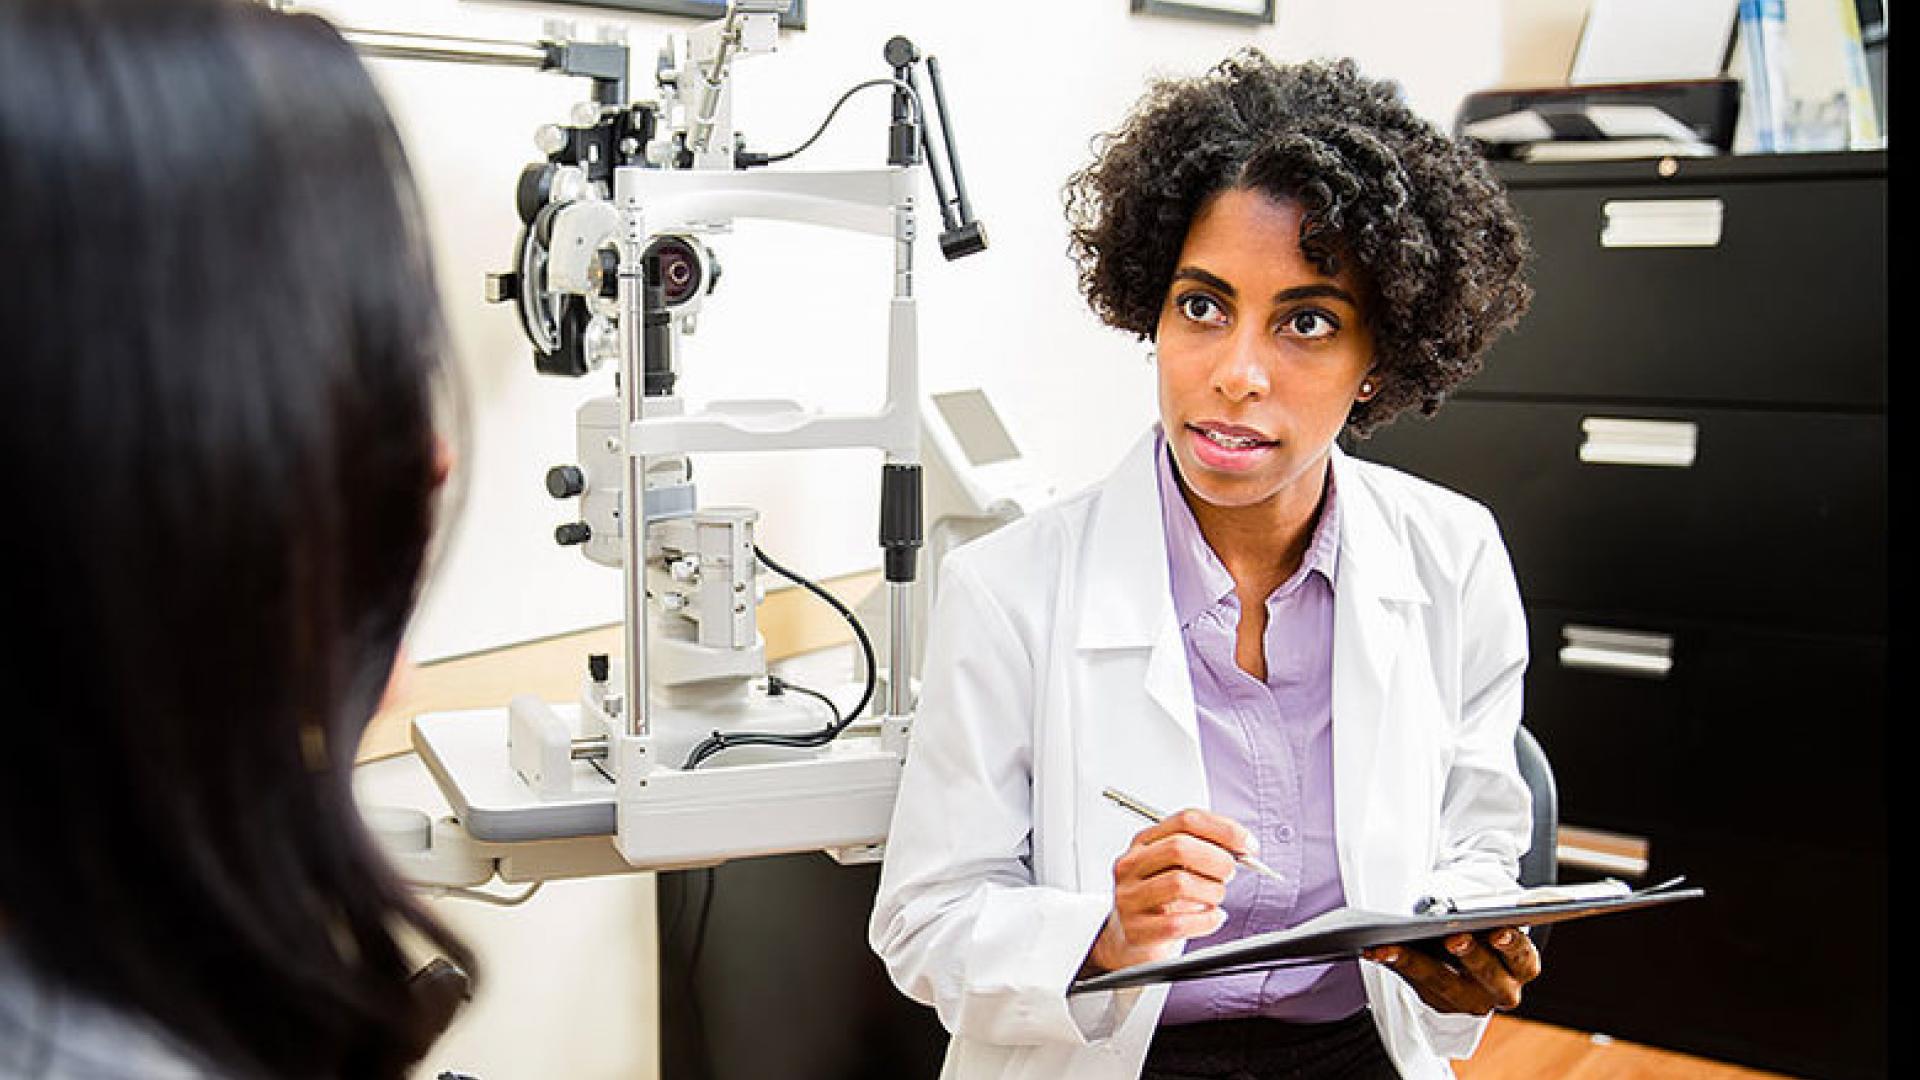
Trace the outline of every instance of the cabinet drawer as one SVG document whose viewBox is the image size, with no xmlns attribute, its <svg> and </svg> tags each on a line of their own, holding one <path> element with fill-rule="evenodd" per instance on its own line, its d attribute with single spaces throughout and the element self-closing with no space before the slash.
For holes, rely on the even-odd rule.
<svg viewBox="0 0 1920 1080">
<path fill-rule="evenodd" d="M 1525 721 L 1545 751 L 1557 781 L 1561 825 L 1603 830 L 1644 841 L 1645 885 L 1683 874 L 1708 891 L 1705 900 L 1664 911 L 1557 926 L 1545 950 L 1545 977 L 1528 989 L 1524 1013 L 1539 1019 L 1797 1075 L 1857 1077 L 1886 1076 L 1887 640 L 1797 635 L 1691 622 L 1621 625 L 1589 612 L 1529 607 L 1531 658 L 1525 689 Z M 1611 671 L 1593 654 L 1564 660 L 1569 630 L 1596 627 L 1667 639 L 1665 673 L 1645 661 L 1652 648 L 1622 648 L 1628 662 Z M 1563 864 L 1561 880 L 1585 880 L 1607 873 Z M 1830 949 L 1825 939 L 1837 934 L 1848 944 Z"/>
<path fill-rule="evenodd" d="M 1530 606 L 1528 611 L 1531 658 L 1525 686 L 1525 723 L 1538 739 L 1556 774 L 1562 824 L 1651 839 L 1673 826 L 1788 844 L 1817 844 L 1865 853 L 1885 850 L 1886 639 L 1767 633 L 1696 622 L 1624 623 L 1591 613 Z M 1596 630 L 1632 634 L 1611 665 L 1606 643 L 1591 645 Z M 1643 658 L 1663 650 L 1667 664 L 1650 665 Z M 1660 641 L 1662 648 L 1631 647 L 1636 639 Z M 1651 853 L 1656 864 L 1662 856 L 1656 838 Z"/>
<path fill-rule="evenodd" d="M 1354 447 L 1356 455 L 1393 465 L 1486 502 L 1497 516 L 1528 602 L 1643 615 L 1727 619 L 1834 632 L 1883 633 L 1887 608 L 1886 422 L 1883 416 L 1454 400 L 1430 420 L 1407 417 Z M 1594 450 L 1596 419 L 1663 424 L 1639 451 L 1614 445 Z M 1678 446 L 1692 440 L 1691 463 L 1681 466 Z M 1637 456 L 1666 464 L 1618 464 Z"/>
<path fill-rule="evenodd" d="M 1634 185 L 1516 190 L 1510 196 L 1529 225 L 1534 251 L 1535 304 L 1516 332 L 1496 345 L 1466 392 L 1664 401 L 1776 403 L 1844 408 L 1884 407 L 1887 395 L 1887 231 L 1885 178 L 1674 185 Z M 1609 231 L 1614 243 L 1700 242 L 1715 204 L 1718 208 L 1718 242 L 1703 246 L 1602 246 Z"/>
<path fill-rule="evenodd" d="M 1543 975 L 1526 989 L 1521 1014 L 1530 1018 L 1797 1076 L 1849 1080 L 1888 1077 L 1888 882 L 1886 853 L 1837 852 L 1817 844 L 1780 844 L 1758 832 L 1747 836 L 1670 830 L 1654 837 L 1654 881 L 1681 874 L 1707 891 L 1704 899 L 1668 908 L 1557 925 L 1543 951 Z"/>
</svg>

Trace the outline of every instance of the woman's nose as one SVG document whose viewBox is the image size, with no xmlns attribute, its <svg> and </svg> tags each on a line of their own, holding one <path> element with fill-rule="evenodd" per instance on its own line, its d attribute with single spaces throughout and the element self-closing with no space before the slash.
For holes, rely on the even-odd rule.
<svg viewBox="0 0 1920 1080">
<path fill-rule="evenodd" d="M 1228 400 L 1237 402 L 1264 397 L 1271 392 L 1271 383 L 1268 371 L 1259 347 L 1260 342 L 1257 336 L 1249 333 L 1237 333 L 1225 344 L 1213 370 L 1213 384 L 1216 391 Z"/>
</svg>

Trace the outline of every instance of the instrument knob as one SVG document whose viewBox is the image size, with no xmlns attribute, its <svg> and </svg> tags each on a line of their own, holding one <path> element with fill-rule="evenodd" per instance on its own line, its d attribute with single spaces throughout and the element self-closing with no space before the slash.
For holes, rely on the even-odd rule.
<svg viewBox="0 0 1920 1080">
<path fill-rule="evenodd" d="M 549 469 L 546 475 L 545 484 L 548 494 L 557 499 L 564 499 L 581 495 L 586 489 L 586 478 L 584 472 L 576 465 L 561 465 Z"/>
</svg>

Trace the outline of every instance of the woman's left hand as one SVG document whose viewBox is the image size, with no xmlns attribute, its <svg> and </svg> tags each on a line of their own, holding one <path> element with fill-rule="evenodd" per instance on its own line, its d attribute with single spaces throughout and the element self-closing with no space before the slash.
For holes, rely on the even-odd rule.
<svg viewBox="0 0 1920 1080">
<path fill-rule="evenodd" d="M 1384 946 L 1364 951 L 1363 957 L 1382 964 L 1399 974 L 1427 1005 L 1440 1012 L 1485 1015 L 1494 1010 L 1508 1010 L 1520 1005 L 1523 986 L 1541 974 L 1541 958 L 1526 934 L 1513 926 L 1477 934 L 1457 934 L 1443 940 L 1444 953 L 1431 953 L 1405 946 Z"/>
</svg>

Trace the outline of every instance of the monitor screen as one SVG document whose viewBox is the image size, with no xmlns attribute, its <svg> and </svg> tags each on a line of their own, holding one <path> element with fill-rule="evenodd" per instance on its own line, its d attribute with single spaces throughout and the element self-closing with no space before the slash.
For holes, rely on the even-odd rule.
<svg viewBox="0 0 1920 1080">
<path fill-rule="evenodd" d="M 932 399 L 949 429 L 953 432 L 970 464 L 977 467 L 1020 458 L 1020 453 L 986 395 L 977 389 L 932 395 Z"/>
</svg>

